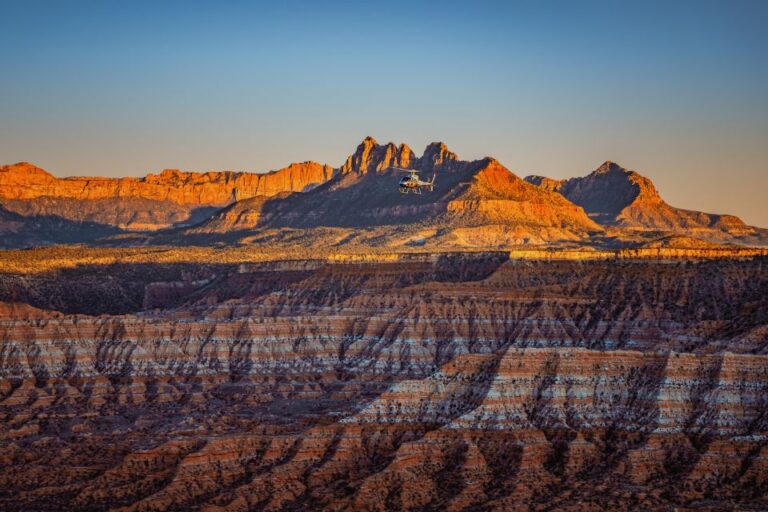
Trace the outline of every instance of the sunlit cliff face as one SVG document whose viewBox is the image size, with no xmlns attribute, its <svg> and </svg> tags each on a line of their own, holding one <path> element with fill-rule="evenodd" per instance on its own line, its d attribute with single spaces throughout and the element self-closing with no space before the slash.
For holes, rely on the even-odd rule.
<svg viewBox="0 0 768 512">
<path fill-rule="evenodd" d="M 58 178 L 28 163 L 0 167 L 0 232 L 5 234 L 0 245 L 7 248 L 81 242 L 114 245 L 203 245 L 248 243 L 270 250 L 292 244 L 307 248 L 404 251 L 417 245 L 425 250 L 496 250 L 527 246 L 561 248 L 593 247 L 603 249 L 638 248 L 670 238 L 754 246 L 768 246 L 768 231 L 749 226 L 736 217 L 679 209 L 665 202 L 650 179 L 609 161 L 585 177 L 559 181 L 535 175 L 521 179 L 492 157 L 466 162 L 440 142 L 430 143 L 419 157 L 405 144 L 380 144 L 368 136 L 338 168 L 311 162 L 298 163 L 267 174 L 223 172 L 194 173 L 169 170 L 142 178 Z M 403 167 L 436 181 L 428 192 L 406 196 L 397 191 Z M 295 229 L 311 229 L 298 240 Z M 691 249 L 692 241 L 682 243 Z"/>
<path fill-rule="evenodd" d="M 89 223 L 90 230 L 105 229 L 132 231 L 152 231 L 193 224 L 203 221 L 215 211 L 234 202 L 256 196 L 270 197 L 281 193 L 306 191 L 331 178 L 334 171 L 330 167 L 312 162 L 303 162 L 267 174 L 224 172 L 194 173 L 169 170 L 142 178 L 73 178 L 59 179 L 32 164 L 22 163 L 0 167 L 0 204 L 6 212 L 24 217 L 48 217 L 76 223 Z"/>
</svg>

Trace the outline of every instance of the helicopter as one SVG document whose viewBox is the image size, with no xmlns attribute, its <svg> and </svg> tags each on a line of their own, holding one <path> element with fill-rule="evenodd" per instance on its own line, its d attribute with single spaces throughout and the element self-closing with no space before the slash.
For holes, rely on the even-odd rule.
<svg viewBox="0 0 768 512">
<path fill-rule="evenodd" d="M 422 181 L 418 175 L 418 171 L 413 169 L 405 169 L 394 167 L 396 171 L 408 173 L 408 176 L 405 176 L 400 179 L 398 188 L 400 193 L 407 194 L 411 192 L 415 194 L 421 194 L 423 189 L 428 189 L 429 191 L 433 191 L 434 182 L 435 178 L 435 174 L 433 174 L 431 181 Z"/>
</svg>

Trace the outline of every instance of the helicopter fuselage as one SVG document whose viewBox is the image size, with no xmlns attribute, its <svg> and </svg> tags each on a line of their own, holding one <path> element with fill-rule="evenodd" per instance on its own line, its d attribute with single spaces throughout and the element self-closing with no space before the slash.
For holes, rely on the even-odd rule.
<svg viewBox="0 0 768 512">
<path fill-rule="evenodd" d="M 420 180 L 414 173 L 399 180 L 399 191 L 402 193 L 413 193 L 420 194 L 422 189 L 427 189 L 431 191 L 433 190 L 434 180 L 430 182 Z"/>
</svg>

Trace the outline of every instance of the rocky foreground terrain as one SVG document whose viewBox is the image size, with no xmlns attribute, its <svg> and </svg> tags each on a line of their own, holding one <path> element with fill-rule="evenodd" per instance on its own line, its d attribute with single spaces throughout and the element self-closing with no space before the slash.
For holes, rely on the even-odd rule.
<svg viewBox="0 0 768 512">
<path fill-rule="evenodd" d="M 145 259 L 138 251 L 88 253 L 73 265 L 71 252 L 50 250 L 3 252 L 0 279 L 0 509 L 10 510 L 768 510 L 768 256 L 658 252 L 655 257 L 572 254 L 573 260 L 495 252 L 257 260 L 221 255 L 165 259 L 161 251 Z"/>
</svg>

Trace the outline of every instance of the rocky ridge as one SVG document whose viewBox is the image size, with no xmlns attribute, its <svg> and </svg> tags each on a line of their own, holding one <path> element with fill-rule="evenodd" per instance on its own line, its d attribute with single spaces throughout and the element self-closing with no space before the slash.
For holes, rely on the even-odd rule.
<svg viewBox="0 0 768 512">
<path fill-rule="evenodd" d="M 57 178 L 34 165 L 23 162 L 0 167 L 0 204 L 7 210 L 29 219 L 57 218 L 75 228 L 79 224 L 87 223 L 128 230 L 155 230 L 200 222 L 217 209 L 242 199 L 257 196 L 271 196 L 281 193 L 307 190 L 330 179 L 335 172 L 331 167 L 312 162 L 297 163 L 280 170 L 264 174 L 232 172 L 228 171 L 200 173 L 165 170 L 157 175 L 150 174 L 142 178 Z"/>
<path fill-rule="evenodd" d="M 406 233 L 414 231 L 410 239 L 421 243 L 448 244 L 489 247 L 511 245 L 528 241 L 545 242 L 579 239 L 602 228 L 587 217 L 583 210 L 558 194 L 541 190 L 525 182 L 492 158 L 469 162 L 461 160 L 442 143 L 433 143 L 427 146 L 422 157 L 416 158 L 407 146 L 392 144 L 380 145 L 369 136 L 348 159 L 335 178 L 305 194 L 282 196 L 270 199 L 254 198 L 235 204 L 216 214 L 208 221 L 188 230 L 186 234 L 219 233 L 265 229 L 360 228 L 382 228 L 380 244 L 396 244 L 398 239 L 409 238 Z M 420 195 L 403 195 L 398 192 L 398 182 L 402 175 L 392 167 L 410 168 L 433 173 L 435 180 L 434 191 Z M 358 237 L 355 232 L 346 232 L 347 241 Z"/>
<path fill-rule="evenodd" d="M 707 237 L 711 239 L 745 236 L 756 234 L 756 229 L 746 225 L 740 218 L 730 215 L 719 215 L 681 209 L 670 206 L 662 199 L 652 181 L 633 170 L 628 170 L 613 162 L 607 161 L 587 176 L 572 178 L 565 180 L 556 180 L 540 176 L 527 176 L 525 180 L 547 190 L 558 192 L 572 202 L 583 207 L 593 220 L 607 226 L 615 226 L 637 230 L 658 230 Z"/>
<path fill-rule="evenodd" d="M 310 193 L 292 197 L 254 198 L 233 205 L 187 232 L 194 239 L 205 240 L 204 234 L 226 234 L 229 241 L 267 239 L 279 244 L 281 233 L 252 236 L 247 234 L 265 230 L 335 228 L 332 237 L 319 245 L 347 247 L 350 243 L 392 247 L 418 245 L 435 250 L 451 250 L 479 248 L 492 249 L 525 245 L 572 246 L 580 244 L 601 248 L 652 246 L 667 238 L 670 233 L 710 243 L 734 243 L 746 245 L 763 245 L 768 239 L 768 231 L 747 226 L 736 217 L 681 210 L 665 204 L 651 180 L 608 161 L 587 177 L 561 181 L 532 175 L 522 181 L 492 157 L 470 162 L 461 160 L 441 142 L 430 143 L 420 158 L 405 144 L 380 144 L 368 136 L 347 159 L 334 179 Z M 423 178 L 436 177 L 435 192 L 421 196 L 403 196 L 395 193 L 399 176 L 393 167 L 414 169 L 424 173 Z"/>
<path fill-rule="evenodd" d="M 325 246 L 369 243 L 392 248 L 418 244 L 438 250 L 510 248 L 516 246 L 588 246 L 599 248 L 635 247 L 662 238 L 671 233 L 719 243 L 765 245 L 768 231 L 748 226 L 735 216 L 709 214 L 675 208 L 664 202 L 650 179 L 608 161 L 586 177 L 558 180 L 534 176 L 521 180 L 493 158 L 464 162 L 442 142 L 430 143 L 419 157 L 405 144 L 381 144 L 367 136 L 338 169 L 308 161 L 266 174 L 223 172 L 193 173 L 169 170 L 142 178 L 57 178 L 28 163 L 0 167 L 0 205 L 4 210 L 0 228 L 6 235 L 1 246 L 12 247 L 79 241 L 124 244 L 209 244 L 261 239 L 279 240 L 293 237 L 290 229 L 333 229 L 332 238 L 320 239 L 327 231 L 309 235 Z M 423 173 L 422 178 L 436 180 L 435 191 L 421 196 L 398 194 L 396 185 L 401 175 L 395 168 L 413 169 Z M 122 231 L 160 231 L 159 236 L 113 236 Z"/>
<path fill-rule="evenodd" d="M 121 197 L 135 197 L 159 201 L 168 201 L 181 205 L 203 206 L 208 205 L 222 206 L 241 199 L 259 195 L 269 196 L 284 192 L 302 191 L 328 180 L 334 175 L 331 167 L 313 162 L 294 163 L 283 169 L 262 174 L 226 171 L 214 171 L 203 173 L 167 169 L 156 175 L 150 174 L 142 178 L 96 178 L 83 177 L 57 178 L 30 163 L 22 162 L 17 164 L 0 167 L 0 196 L 4 199 L 18 199 L 25 200 L 49 197 L 69 198 L 83 200 L 94 200 Z"/>
<path fill-rule="evenodd" d="M 367 136 L 353 154 L 348 157 L 340 169 L 342 174 L 365 174 L 369 172 L 381 172 L 393 167 L 397 167 L 405 169 L 416 169 L 424 171 L 431 171 L 444 166 L 460 165 L 461 163 L 457 154 L 450 151 L 443 142 L 433 142 L 427 145 L 422 157 L 416 157 L 410 147 L 403 143 L 396 145 L 391 142 L 381 146 L 373 137 Z"/>
</svg>

